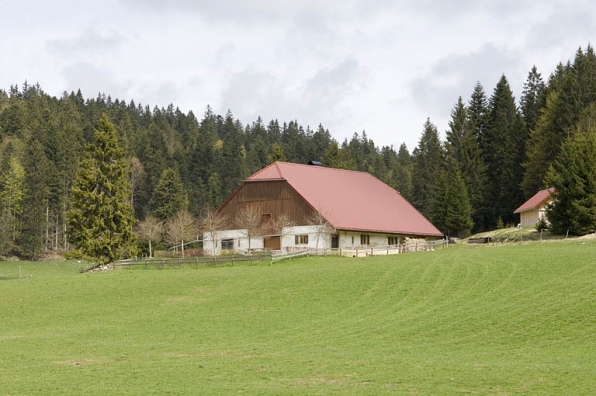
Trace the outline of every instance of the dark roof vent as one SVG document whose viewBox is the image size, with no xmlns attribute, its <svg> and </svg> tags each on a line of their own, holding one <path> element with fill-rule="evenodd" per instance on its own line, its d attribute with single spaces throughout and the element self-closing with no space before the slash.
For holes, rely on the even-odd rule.
<svg viewBox="0 0 596 396">
<path fill-rule="evenodd" d="M 308 162 L 308 165 L 317 166 L 322 166 L 322 163 L 318 161 L 312 161 L 312 160 Z"/>
</svg>

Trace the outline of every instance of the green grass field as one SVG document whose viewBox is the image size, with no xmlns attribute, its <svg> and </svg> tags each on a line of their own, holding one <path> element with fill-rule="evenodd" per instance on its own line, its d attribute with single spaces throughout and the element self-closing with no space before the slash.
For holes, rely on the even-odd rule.
<svg viewBox="0 0 596 396">
<path fill-rule="evenodd" d="M 46 263 L 0 262 L 0 394 L 18 395 L 35 394 L 251 394 L 255 395 L 404 394 L 422 395 L 469 394 L 594 394 L 596 390 L 596 241 L 509 246 L 461 246 L 437 251 L 369 258 L 307 258 L 270 265 L 228 267 L 212 269 L 118 270 L 113 272 L 78 274 L 78 262 Z M 15 279 L 20 264 L 32 278 Z"/>
</svg>

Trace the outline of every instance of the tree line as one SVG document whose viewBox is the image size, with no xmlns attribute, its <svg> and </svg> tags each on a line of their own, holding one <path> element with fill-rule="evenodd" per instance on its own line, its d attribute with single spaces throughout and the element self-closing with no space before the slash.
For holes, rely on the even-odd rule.
<svg viewBox="0 0 596 396">
<path fill-rule="evenodd" d="M 215 114 L 209 106 L 199 119 L 192 111 L 184 113 L 173 105 L 161 108 L 113 99 L 109 95 L 98 94 L 96 98 L 84 98 L 80 90 L 55 97 L 46 94 L 39 85 L 25 84 L 0 91 L 0 253 L 31 257 L 50 251 L 67 251 L 75 241 L 69 239 L 67 215 L 72 209 L 75 181 L 85 165 L 85 147 L 94 142 L 103 114 L 114 128 L 117 140 L 122 149 L 130 203 L 135 219 L 142 220 L 151 217 L 163 222 L 174 218 L 181 210 L 200 218 L 205 207 L 216 208 L 238 187 L 243 179 L 274 161 L 305 163 L 311 160 L 321 160 L 325 166 L 369 172 L 398 191 L 447 235 L 463 236 L 472 231 L 489 230 L 499 223 L 514 224 L 513 210 L 540 189 L 554 185 L 562 195 L 564 183 L 561 172 L 577 151 L 567 147 L 573 139 L 589 139 L 594 130 L 596 90 L 596 59 L 592 46 L 578 49 L 573 60 L 557 66 L 545 81 L 535 67 L 530 70 L 519 102 L 515 99 L 507 78 L 503 75 L 489 96 L 479 81 L 466 101 L 459 97 L 453 108 L 445 141 L 441 141 L 437 128 L 429 119 L 424 123 L 418 146 L 410 153 L 407 146 L 377 146 L 363 131 L 340 143 L 321 125 L 313 129 L 296 121 L 256 120 L 245 125 L 229 111 L 224 115 Z M 591 193 L 591 180 L 569 202 Z M 568 220 L 562 227 L 578 233 L 591 226 L 574 227 Z M 569 210 L 561 206 L 554 218 L 567 219 Z M 592 178 L 589 166 L 582 175 L 566 176 Z M 584 203 L 586 214 L 595 210 Z"/>
</svg>

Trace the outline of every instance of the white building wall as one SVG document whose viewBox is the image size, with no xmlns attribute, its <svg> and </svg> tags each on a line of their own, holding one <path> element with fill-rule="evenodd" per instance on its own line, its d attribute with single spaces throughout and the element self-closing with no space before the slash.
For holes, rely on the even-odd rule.
<svg viewBox="0 0 596 396">
<path fill-rule="evenodd" d="M 232 239 L 234 242 L 234 252 L 244 252 L 248 251 L 249 246 L 247 234 L 248 235 L 246 228 L 242 230 L 225 230 L 216 232 L 215 239 L 215 250 L 214 248 L 210 232 L 205 232 L 203 236 L 203 248 L 206 254 L 221 254 L 221 241 L 225 239 Z M 263 237 L 251 237 L 250 249 L 264 249 L 264 241 Z"/>
<path fill-rule="evenodd" d="M 362 247 L 383 246 L 387 246 L 388 242 L 388 237 L 392 236 L 396 236 L 400 238 L 400 243 L 403 243 L 404 239 L 404 236 L 393 234 L 368 233 L 366 232 L 341 231 L 338 231 L 339 235 L 339 246 L 343 248 L 344 247 Z M 363 234 L 370 235 L 370 245 L 361 245 L 361 235 Z"/>
<path fill-rule="evenodd" d="M 282 250 L 290 251 L 294 249 L 305 248 L 317 248 L 317 231 L 318 226 L 295 226 L 293 227 L 285 227 L 283 231 L 283 236 L 281 240 L 281 246 Z M 319 241 L 318 244 L 318 248 L 331 248 L 331 239 L 332 233 L 320 233 L 318 236 Z M 295 235 L 308 235 L 308 244 L 295 244 Z"/>
</svg>

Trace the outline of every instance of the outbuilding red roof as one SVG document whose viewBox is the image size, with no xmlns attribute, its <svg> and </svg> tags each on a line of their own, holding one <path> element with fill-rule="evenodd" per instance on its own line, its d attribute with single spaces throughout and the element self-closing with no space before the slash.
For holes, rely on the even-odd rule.
<svg viewBox="0 0 596 396">
<path fill-rule="evenodd" d="M 249 181 L 262 180 L 285 180 L 316 210 L 323 215 L 332 226 L 337 229 L 433 236 L 444 236 L 439 230 L 394 189 L 368 173 L 307 165 L 280 162 L 276 162 L 249 177 Z"/>
<path fill-rule="evenodd" d="M 544 203 L 550 198 L 550 194 L 556 190 L 553 187 L 548 189 L 542 190 L 537 193 L 527 201 L 514 211 L 514 213 L 518 213 L 529 210 L 536 209 Z"/>
</svg>

